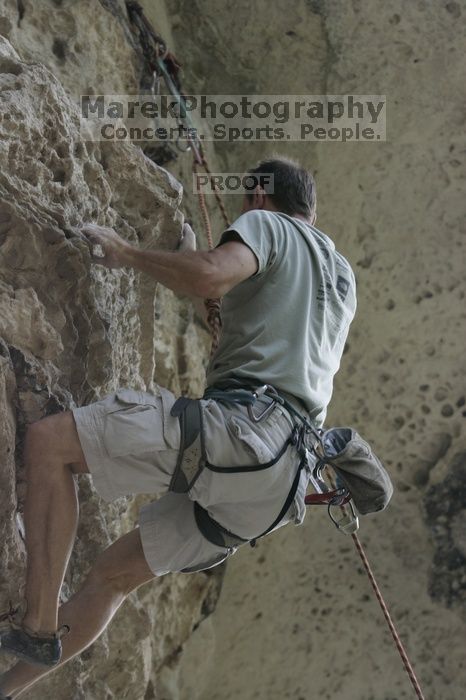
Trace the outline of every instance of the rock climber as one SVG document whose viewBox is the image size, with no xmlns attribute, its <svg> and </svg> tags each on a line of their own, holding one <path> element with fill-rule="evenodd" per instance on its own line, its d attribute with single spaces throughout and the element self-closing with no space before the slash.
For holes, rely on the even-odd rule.
<svg viewBox="0 0 466 700">
<path fill-rule="evenodd" d="M 265 192 L 260 185 L 245 195 L 241 214 L 223 234 L 217 247 L 209 252 L 197 250 L 194 232 L 185 224 L 179 251 L 142 250 L 128 243 L 112 229 L 88 223 L 81 230 L 90 245 L 92 262 L 110 268 L 134 268 L 177 293 L 197 300 L 223 298 L 221 340 L 207 367 L 206 392 L 202 400 L 186 404 L 197 409 L 197 429 L 171 391 L 163 387 L 154 393 L 132 388 L 118 388 L 95 402 L 44 418 L 28 426 L 24 447 L 27 487 L 24 515 L 27 567 L 24 598 L 1 617 L 1 650 L 17 657 L 17 663 L 0 677 L 0 698 L 15 698 L 38 679 L 90 646 L 101 634 L 129 593 L 153 578 L 171 572 L 192 572 L 214 567 L 236 551 L 239 545 L 289 522 L 300 524 L 304 517 L 304 497 L 309 478 L 306 470 L 297 471 L 299 458 L 290 439 L 297 411 L 316 427 L 322 427 L 350 325 L 356 310 L 355 277 L 348 262 L 336 249 L 331 239 L 315 227 L 316 194 L 313 176 L 296 162 L 278 157 L 263 161 L 249 173 L 270 173 L 274 191 Z M 59 606 L 60 592 L 75 539 L 78 520 L 78 501 L 75 475 L 91 474 L 96 491 L 106 502 L 129 494 L 157 494 L 162 496 L 140 508 L 138 527 L 119 538 L 98 556 L 81 589 Z"/>
</svg>

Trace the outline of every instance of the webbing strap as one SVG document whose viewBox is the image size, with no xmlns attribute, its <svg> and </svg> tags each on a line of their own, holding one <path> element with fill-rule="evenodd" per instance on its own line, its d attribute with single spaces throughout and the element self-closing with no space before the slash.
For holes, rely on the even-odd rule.
<svg viewBox="0 0 466 700">
<path fill-rule="evenodd" d="M 283 506 L 278 515 L 270 526 L 263 532 L 259 535 L 251 539 L 245 539 L 233 533 L 222 526 L 213 518 L 209 514 L 199 503 L 195 502 L 194 505 L 195 518 L 199 529 L 206 539 L 217 546 L 228 547 L 235 547 L 248 542 L 254 547 L 257 540 L 272 531 L 281 521 L 285 516 L 289 509 L 295 497 L 299 484 L 301 472 L 305 464 L 305 460 L 301 460 L 299 465 L 290 490 Z"/>
<path fill-rule="evenodd" d="M 304 459 L 301 459 L 299 466 L 289 493 L 279 514 L 273 523 L 259 536 L 251 540 L 251 546 L 255 546 L 256 540 L 264 536 L 270 532 L 279 524 L 286 514 L 294 499 L 298 488 L 302 470 L 306 463 Z"/>
<path fill-rule="evenodd" d="M 305 496 L 305 505 L 344 505 L 351 500 L 351 495 L 345 488 L 340 488 L 321 493 L 314 493 Z"/>
<path fill-rule="evenodd" d="M 217 546 L 224 547 L 236 547 L 249 541 L 242 538 L 227 530 L 209 515 L 208 511 L 201 506 L 197 501 L 194 501 L 194 508 L 195 520 L 200 531 L 207 540 Z"/>
<path fill-rule="evenodd" d="M 252 465 L 228 467 L 216 466 L 207 461 L 206 462 L 206 467 L 210 470 L 217 473 L 242 473 L 255 472 L 265 470 L 271 467 L 277 463 L 285 453 L 289 446 L 296 443 L 295 431 L 293 431 L 280 450 L 276 457 L 265 463 Z"/>
<path fill-rule="evenodd" d="M 203 398 L 206 399 L 212 399 L 216 401 L 223 401 L 227 403 L 250 405 L 254 405 L 256 398 L 252 392 L 246 389 L 233 389 L 228 391 L 212 388 L 208 388 L 205 392 Z"/>
<path fill-rule="evenodd" d="M 181 437 L 179 452 L 176 467 L 169 488 L 172 492 L 181 493 L 186 493 L 193 485 L 205 466 L 206 461 L 202 412 L 199 400 L 192 400 L 181 396 L 174 404 L 171 410 L 171 415 L 179 417 Z"/>
</svg>

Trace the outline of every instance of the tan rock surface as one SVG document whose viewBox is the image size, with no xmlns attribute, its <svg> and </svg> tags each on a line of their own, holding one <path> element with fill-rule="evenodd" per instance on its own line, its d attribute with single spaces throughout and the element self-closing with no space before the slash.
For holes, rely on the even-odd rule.
<svg viewBox="0 0 466 700">
<path fill-rule="evenodd" d="M 24 575 L 25 555 L 16 513 L 21 511 L 25 493 L 22 446 L 26 425 L 48 414 L 90 402 L 122 385 L 154 390 L 156 382 L 197 395 L 201 391 L 208 336 L 194 321 L 191 307 L 148 279 L 126 269 L 112 271 L 91 264 L 87 243 L 79 237 L 78 227 L 88 221 L 114 226 L 128 240 L 144 248 L 156 245 L 173 250 L 178 241 L 183 217 L 180 208 L 182 188 L 177 179 L 145 157 L 139 147 L 129 144 L 98 144 L 81 140 L 76 99 L 92 77 L 108 89 L 138 92 L 139 55 L 128 41 L 124 42 L 121 16 L 96 2 L 62 3 L 46 2 L 1 4 L 0 26 L 7 38 L 0 38 L 0 357 L 1 468 L 0 473 L 1 529 L 0 608 L 17 601 Z M 196 624 L 214 607 L 222 574 L 220 566 L 214 575 L 167 576 L 136 591 L 118 612 L 107 634 L 80 656 L 42 681 L 23 697 L 67 699 L 140 698 L 169 697 L 163 687 L 171 684 L 182 646 Z M 88 477 L 80 477 L 81 518 L 78 535 L 62 596 L 64 600 L 79 586 L 99 551 L 137 524 L 138 505 L 155 497 L 123 498 L 107 506 L 98 498 Z M 65 36 L 87 46 L 86 60 L 80 59 L 76 48 L 57 63 L 55 38 Z M 1 656 L 1 670 L 11 666 L 11 657 Z"/>
<path fill-rule="evenodd" d="M 459 3 L 318 1 L 231 3 L 179 0 L 168 4 L 146 0 L 146 10 L 184 64 L 184 84 L 190 92 L 285 94 L 387 93 L 388 100 L 388 141 L 382 144 L 217 144 L 210 150 L 216 170 L 238 172 L 272 151 L 297 156 L 317 174 L 319 227 L 331 236 L 355 267 L 359 288 L 359 308 L 337 383 L 328 423 L 355 425 L 372 443 L 390 468 L 397 489 L 386 513 L 363 521 L 361 536 L 429 700 L 461 700 L 466 682 L 464 664 L 466 561 L 464 538 L 465 511 L 464 262 L 464 68 L 465 8 Z M 181 224 L 179 186 L 135 147 L 81 143 L 75 106 L 81 92 L 137 92 L 141 66 L 121 0 L 29 1 L 4 0 L 0 5 L 0 32 L 14 45 L 0 43 L 0 338 L 0 400 L 2 601 L 9 599 L 24 568 L 24 552 L 14 519 L 16 507 L 15 468 L 20 502 L 24 495 L 20 448 L 26 424 L 51 412 L 89 401 L 121 384 L 151 388 L 153 378 L 175 390 L 199 393 L 208 338 L 193 321 L 189 305 L 127 270 L 111 272 L 91 266 L 87 249 L 74 233 L 83 220 L 112 225 L 135 244 L 174 247 Z M 218 576 L 169 576 L 139 590 L 119 613 L 107 635 L 82 656 L 23 697 L 160 700 L 268 700 L 326 698 L 333 700 L 400 700 L 414 696 L 351 544 L 317 511 L 310 512 L 302 529 L 287 528 L 261 542 L 256 551 L 243 549 L 230 562 L 217 612 L 198 626 L 201 617 L 215 606 Z M 134 524 L 140 499 L 122 499 L 104 508 L 85 477 L 81 481 L 82 521 L 64 594 L 76 588 L 99 550 Z M 181 155 L 167 167 L 190 193 L 190 158 Z M 195 204 L 189 196 L 183 203 L 186 214 L 195 218 Z M 232 196 L 226 202 L 232 217 L 240 203 Z"/>
</svg>

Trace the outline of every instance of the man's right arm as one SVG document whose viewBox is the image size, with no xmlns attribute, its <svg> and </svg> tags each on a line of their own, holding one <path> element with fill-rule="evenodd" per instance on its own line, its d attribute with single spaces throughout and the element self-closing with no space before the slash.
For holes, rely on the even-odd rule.
<svg viewBox="0 0 466 700">
<path fill-rule="evenodd" d="M 218 298 L 226 294 L 229 290 L 255 273 L 257 269 L 257 261 L 251 250 L 244 244 L 237 242 L 229 242 L 211 251 L 202 251 L 183 249 L 177 251 L 143 250 L 133 246 L 119 236 L 113 229 L 92 224 L 87 224 L 82 229 L 82 233 L 88 238 L 92 245 L 100 245 L 104 255 L 96 255 L 91 251 L 92 261 L 111 269 L 127 266 L 150 275 L 155 280 L 178 294 L 203 298 Z"/>
</svg>

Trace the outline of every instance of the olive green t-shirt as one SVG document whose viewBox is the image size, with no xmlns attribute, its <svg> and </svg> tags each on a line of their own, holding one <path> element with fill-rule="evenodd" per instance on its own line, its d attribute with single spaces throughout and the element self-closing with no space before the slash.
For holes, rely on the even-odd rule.
<svg viewBox="0 0 466 700">
<path fill-rule="evenodd" d="M 347 260 L 337 251 L 331 239 L 316 228 L 300 219 L 282 213 L 263 210 L 252 210 L 240 216 L 222 236 L 219 245 L 231 239 L 241 240 L 252 250 L 258 260 L 258 270 L 254 275 L 236 286 L 222 300 L 222 332 L 219 345 L 207 369 L 207 386 L 232 377 L 266 383 L 297 398 L 307 408 L 310 418 L 319 426 L 323 425 L 333 389 L 333 378 L 339 367 L 350 324 L 356 312 L 356 287 L 354 274 Z"/>
</svg>

